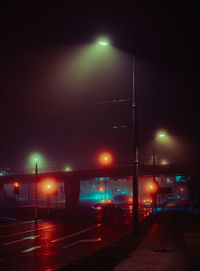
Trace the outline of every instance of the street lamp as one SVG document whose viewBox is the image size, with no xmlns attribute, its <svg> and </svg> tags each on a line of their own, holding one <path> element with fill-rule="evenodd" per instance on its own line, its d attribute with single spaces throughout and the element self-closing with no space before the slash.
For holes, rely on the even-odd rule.
<svg viewBox="0 0 200 271">
<path fill-rule="evenodd" d="M 106 168 L 111 165 L 113 160 L 112 155 L 108 152 L 104 152 L 100 154 L 99 157 L 99 161 L 101 165 L 105 168 Z M 106 183 L 107 178 L 105 178 L 105 197 L 106 199 L 107 185 L 107 181 Z"/>
<path fill-rule="evenodd" d="M 153 139 L 153 180 L 155 185 L 157 186 L 158 184 L 156 180 L 156 141 L 158 140 L 162 140 L 166 139 L 167 135 L 165 131 L 158 131 L 155 135 Z M 156 214 L 157 212 L 157 191 L 155 191 L 155 193 L 153 195 L 153 213 Z"/>
<path fill-rule="evenodd" d="M 138 153 L 137 148 L 138 150 L 137 133 L 138 135 L 137 126 L 137 115 L 136 98 L 135 77 L 135 73 L 134 69 L 135 67 L 134 62 L 134 57 L 132 57 L 132 68 L 133 66 L 132 75 L 132 81 L 133 101 L 132 107 L 133 111 L 132 118 L 133 127 L 132 125 L 133 131 L 133 184 L 132 182 L 133 188 L 133 232 L 137 233 L 139 229 L 138 216 Z M 102 46 L 106 46 L 110 44 L 109 43 L 107 39 L 98 39 L 98 44 Z"/>
<path fill-rule="evenodd" d="M 70 166 L 66 166 L 64 170 L 66 172 L 71 172 L 71 167 Z"/>
<path fill-rule="evenodd" d="M 35 191 L 35 210 L 34 214 L 35 218 L 35 222 L 37 222 L 38 218 L 38 189 L 37 185 L 38 181 L 38 164 L 40 167 L 44 165 L 44 160 L 43 156 L 39 153 L 32 153 L 29 157 L 29 161 L 28 166 L 32 168 L 34 167 L 35 168 L 35 172 L 33 169 L 33 173 L 35 173 L 34 183 Z"/>
<path fill-rule="evenodd" d="M 110 43 L 108 39 L 103 37 L 104 38 L 99 38 L 97 41 L 98 44 L 105 47 L 105 46 L 109 46 Z"/>
<path fill-rule="evenodd" d="M 48 218 L 50 214 L 50 196 L 52 187 L 50 183 L 49 185 L 48 183 L 47 188 L 48 202 Z"/>
</svg>

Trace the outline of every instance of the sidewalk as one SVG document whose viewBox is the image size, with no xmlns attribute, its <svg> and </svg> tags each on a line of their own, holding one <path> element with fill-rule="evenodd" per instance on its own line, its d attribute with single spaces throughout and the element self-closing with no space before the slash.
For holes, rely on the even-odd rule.
<svg viewBox="0 0 200 271">
<path fill-rule="evenodd" d="M 191 214 L 184 208 L 177 208 L 172 202 L 158 215 L 158 219 L 148 234 L 136 249 L 131 253 L 129 258 L 123 261 L 115 267 L 114 271 L 128 271 L 132 270 L 137 271 L 169 271 L 174 270 L 179 271 L 200 270 L 200 219 Z"/>
</svg>

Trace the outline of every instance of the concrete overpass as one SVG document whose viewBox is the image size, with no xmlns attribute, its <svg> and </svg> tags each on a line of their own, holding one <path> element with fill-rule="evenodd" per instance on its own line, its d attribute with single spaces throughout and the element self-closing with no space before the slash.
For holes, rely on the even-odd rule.
<svg viewBox="0 0 200 271">
<path fill-rule="evenodd" d="M 55 167 L 45 168 L 39 169 L 38 180 L 49 177 L 53 178 L 57 181 L 67 181 L 71 179 L 76 180 L 81 180 L 93 178 L 98 177 L 118 177 L 116 178 L 133 176 L 133 167 L 130 165 L 126 166 L 112 167 L 103 168 L 77 170 L 65 172 L 66 171 L 59 171 L 59 169 Z M 153 168 L 153 166 L 139 165 L 139 176 L 152 176 L 155 171 L 156 176 L 164 175 L 165 176 L 175 176 L 177 175 L 188 176 L 192 175 L 192 167 L 189 165 L 178 164 L 174 165 L 160 165 Z M 9 183 L 16 180 L 27 183 L 35 181 L 35 173 L 25 173 L 22 171 L 20 172 L 9 172 L 4 176 L 0 176 L 0 184 Z"/>
<path fill-rule="evenodd" d="M 131 181 L 133 174 L 133 167 L 130 165 L 126 166 L 110 167 L 93 169 L 79 170 L 69 171 L 71 172 L 58 171 L 58 168 L 50 168 L 40 169 L 39 173 L 37 176 L 37 182 L 40 182 L 42 179 L 50 177 L 55 179 L 55 181 L 62 182 L 64 183 L 65 200 L 66 204 L 66 208 L 71 210 L 79 205 L 80 181 L 82 181 L 98 177 L 126 178 L 129 177 Z M 175 175 L 184 176 L 191 176 L 192 172 L 192 167 L 187 165 L 182 165 L 170 165 L 156 166 L 154 169 L 153 166 L 149 166 L 139 165 L 139 176 L 152 176 L 155 171 L 156 176 L 177 176 Z M 11 173 L 11 172 L 4 176 L 0 176 L 0 190 L 3 194 L 3 184 L 11 183 L 15 181 L 19 181 L 21 183 L 34 183 L 36 179 L 36 175 L 32 173 L 32 174 L 23 172 Z"/>
</svg>

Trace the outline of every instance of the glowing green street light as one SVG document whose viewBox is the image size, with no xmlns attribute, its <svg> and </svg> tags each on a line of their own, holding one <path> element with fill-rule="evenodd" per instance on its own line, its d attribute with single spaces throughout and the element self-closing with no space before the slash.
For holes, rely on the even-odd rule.
<svg viewBox="0 0 200 271">
<path fill-rule="evenodd" d="M 165 131 L 160 131 L 156 133 L 156 138 L 159 139 L 163 139 L 167 137 L 167 135 Z"/>
<path fill-rule="evenodd" d="M 107 46 L 109 44 L 105 41 L 99 41 L 99 45 L 103 46 Z"/>
<path fill-rule="evenodd" d="M 34 167 L 35 169 L 35 165 L 37 162 L 38 167 L 43 167 L 45 163 L 43 156 L 39 153 L 32 153 L 29 157 L 29 162 L 28 166 L 29 168 L 33 168 Z"/>
<path fill-rule="evenodd" d="M 169 163 L 165 160 L 162 160 L 161 163 L 163 165 L 167 165 Z"/>
<path fill-rule="evenodd" d="M 161 138 L 165 137 L 165 134 L 159 134 L 158 137 Z"/>
<path fill-rule="evenodd" d="M 72 170 L 71 167 L 67 166 L 65 168 L 65 172 L 70 172 Z"/>
<path fill-rule="evenodd" d="M 156 176 L 156 144 L 158 141 L 162 141 L 162 143 L 168 143 L 169 141 L 169 137 L 165 131 L 158 131 L 155 135 L 153 139 L 153 180 L 156 185 L 157 185 Z M 155 193 L 153 197 L 153 213 L 156 214 L 157 212 L 157 193 Z M 167 165 L 167 162 L 168 161 L 164 160 L 160 163 L 163 165 Z"/>
<path fill-rule="evenodd" d="M 106 46 L 108 46 L 110 44 L 108 40 L 108 39 L 103 38 L 99 38 L 97 41 L 98 44 L 105 47 Z"/>
<path fill-rule="evenodd" d="M 38 189 L 37 185 L 38 181 L 38 165 L 40 165 L 40 166 L 44 163 L 43 160 L 42 155 L 38 153 L 32 153 L 29 157 L 29 167 L 33 167 L 35 168 L 35 172 L 32 173 L 35 173 L 35 222 L 37 222 L 38 218 Z"/>
</svg>

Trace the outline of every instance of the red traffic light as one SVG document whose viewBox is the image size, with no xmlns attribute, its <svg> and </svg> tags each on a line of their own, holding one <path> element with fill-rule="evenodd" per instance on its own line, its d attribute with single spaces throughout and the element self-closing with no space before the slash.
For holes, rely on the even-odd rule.
<svg viewBox="0 0 200 271">
<path fill-rule="evenodd" d="M 19 188 L 20 186 L 18 182 L 15 182 L 14 185 L 14 192 L 15 194 L 19 194 Z"/>
</svg>

